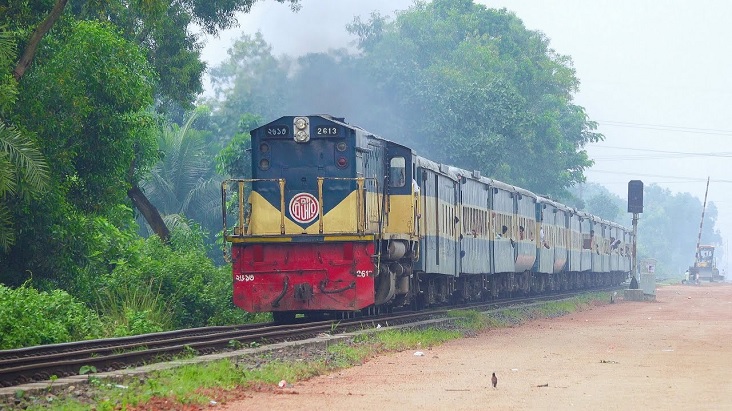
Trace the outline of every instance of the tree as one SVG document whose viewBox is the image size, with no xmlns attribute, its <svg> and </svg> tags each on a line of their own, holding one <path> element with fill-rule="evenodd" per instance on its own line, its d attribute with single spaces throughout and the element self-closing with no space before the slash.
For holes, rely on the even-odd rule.
<svg viewBox="0 0 732 411">
<path fill-rule="evenodd" d="M 127 195 L 130 165 L 135 161 L 142 170 L 152 164 L 155 148 L 155 119 L 147 110 L 152 103 L 153 89 L 156 77 L 145 56 L 137 46 L 123 39 L 110 24 L 91 22 L 79 22 L 72 24 L 49 44 L 54 57 L 25 76 L 21 89 L 16 118 L 25 118 L 24 125 L 44 139 L 44 152 L 54 164 L 55 174 L 72 204 L 87 212 L 99 211 L 124 201 Z"/>
<path fill-rule="evenodd" d="M 262 125 L 264 122 L 260 116 L 245 113 L 241 118 L 239 125 L 240 132 L 234 135 L 229 144 L 216 156 L 217 171 L 222 175 L 230 176 L 234 178 L 251 178 L 251 138 L 249 131 Z"/>
<path fill-rule="evenodd" d="M 0 249 L 6 253 L 15 241 L 14 220 L 8 203 L 12 201 L 25 202 L 31 198 L 35 197 L 48 187 L 48 166 L 30 134 L 21 132 L 14 127 L 6 125 L 6 115 L 14 105 L 17 97 L 17 79 L 6 70 L 10 67 L 15 55 L 13 51 L 14 47 L 10 37 L 10 33 L 6 31 L 0 31 Z"/>
<path fill-rule="evenodd" d="M 13 73 L 18 81 L 29 68 L 44 37 L 62 17 L 65 11 L 82 20 L 94 20 L 111 23 L 122 30 L 123 37 L 146 48 L 149 60 L 161 79 L 156 89 L 158 107 L 166 111 L 175 111 L 177 107 L 190 110 L 194 98 L 202 90 L 201 79 L 205 66 L 200 60 L 201 45 L 197 36 L 190 31 L 191 23 L 199 25 L 209 34 L 215 34 L 220 30 L 230 28 L 236 24 L 235 16 L 239 12 L 248 12 L 257 0 L 182 0 L 174 2 L 158 0 L 135 2 L 131 5 L 127 2 L 116 0 L 107 0 L 99 2 L 78 1 L 67 7 L 68 0 L 56 0 L 52 2 L 16 2 L 3 7 L 4 16 L 0 18 L 0 26 L 6 24 L 21 33 L 33 33 L 27 41 L 23 40 L 23 51 Z M 281 3 L 288 2 L 293 10 L 299 9 L 299 0 L 276 0 Z"/>
<path fill-rule="evenodd" d="M 207 103 L 212 106 L 215 131 L 226 139 L 221 142 L 226 144 L 231 137 L 242 130 L 239 123 L 242 115 L 249 112 L 267 119 L 282 115 L 281 111 L 288 103 L 296 89 L 291 88 L 287 75 L 291 68 L 291 61 L 287 58 L 279 59 L 273 56 L 271 46 L 266 43 L 261 33 L 256 33 L 253 37 L 246 34 L 236 41 L 228 53 L 230 58 L 211 70 L 211 77 L 216 99 Z"/>
<path fill-rule="evenodd" d="M 602 136 L 594 131 L 596 124 L 588 120 L 583 108 L 572 104 L 572 96 L 579 84 L 569 58 L 558 54 L 549 47 L 549 40 L 541 33 L 527 30 L 514 14 L 505 10 L 488 9 L 469 0 L 436 0 L 430 3 L 418 2 L 408 10 L 397 14 L 394 21 L 374 14 L 367 23 L 356 18 L 348 29 L 359 36 L 359 43 L 363 56 L 360 62 L 375 89 L 381 94 L 380 102 L 393 114 L 382 123 L 383 135 L 399 136 L 402 142 L 416 148 L 423 154 L 439 161 L 453 164 L 542 193 L 562 197 L 567 195 L 566 188 L 584 180 L 583 170 L 592 164 L 583 148 L 586 143 L 602 140 Z"/>
<path fill-rule="evenodd" d="M 679 193 L 673 194 L 670 190 L 662 188 L 656 184 L 650 184 L 644 188 L 644 209 L 639 226 L 638 242 L 639 246 L 639 258 L 648 257 L 658 259 L 661 272 L 681 274 L 693 263 L 699 231 L 699 223 L 702 212 L 702 204 L 700 200 L 688 193 Z M 720 245 L 722 241 L 719 232 L 715 227 L 717 216 L 717 209 L 714 203 L 709 203 L 705 212 L 702 236 L 702 244 Z"/>
<path fill-rule="evenodd" d="M 222 180 L 215 172 L 213 158 L 208 155 L 206 137 L 202 132 L 192 128 L 193 123 L 200 114 L 199 110 L 190 115 L 183 126 L 172 125 L 165 127 L 158 139 L 158 145 L 161 158 L 142 182 L 142 189 L 151 202 L 155 204 L 162 214 L 167 226 L 171 227 L 177 224 L 185 224 L 186 217 L 194 219 L 211 231 L 220 224 L 219 214 L 220 206 L 219 188 Z"/>
<path fill-rule="evenodd" d="M 58 26 L 46 40 L 35 65 L 23 77 L 19 84 L 18 101 L 8 117 L 13 124 L 22 125 L 21 131 L 37 135 L 39 146 L 50 165 L 50 184 L 42 197 L 31 201 L 29 205 L 13 204 L 11 208 L 16 226 L 16 243 L 6 255 L 0 255 L 0 269 L 7 283 L 18 283 L 31 272 L 40 283 L 44 280 L 69 284 L 74 275 L 94 260 L 102 244 L 100 227 L 105 225 L 96 218 L 103 218 L 127 229 L 125 219 L 118 216 L 117 206 L 128 203 L 127 194 L 131 181 L 130 166 L 133 162 L 139 165 L 137 172 L 141 174 L 153 164 L 156 147 L 155 137 L 156 123 L 153 114 L 148 110 L 152 103 L 155 76 L 140 49 L 122 38 L 111 25 L 97 22 L 75 22 Z M 133 214 L 127 208 L 127 220 L 132 220 Z"/>
<path fill-rule="evenodd" d="M 622 212 L 616 203 L 615 198 L 603 193 L 589 199 L 588 204 L 588 210 L 591 214 L 596 215 L 608 221 L 616 221 Z"/>
<path fill-rule="evenodd" d="M 630 221 L 628 216 L 624 211 L 627 202 L 617 195 L 612 193 L 606 187 L 593 183 L 585 183 L 574 186 L 569 190 L 571 198 L 565 203 L 578 209 L 583 210 L 609 221 L 612 221 L 625 226 L 630 226 Z"/>
</svg>

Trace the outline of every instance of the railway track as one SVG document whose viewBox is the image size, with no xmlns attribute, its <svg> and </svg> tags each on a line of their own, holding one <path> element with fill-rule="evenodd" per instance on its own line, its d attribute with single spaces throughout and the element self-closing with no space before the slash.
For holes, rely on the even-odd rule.
<svg viewBox="0 0 732 411">
<path fill-rule="evenodd" d="M 198 355 L 234 349 L 253 344 L 262 345 L 289 340 L 305 339 L 327 332 L 346 332 L 355 328 L 359 329 L 374 321 L 387 321 L 393 323 L 413 321 L 417 317 L 424 317 L 428 313 L 408 313 L 399 315 L 339 321 L 326 321 L 285 325 L 263 324 L 234 327 L 210 327 L 151 334 L 129 337 L 84 341 L 0 351 L 0 386 L 9 387 L 32 382 L 50 380 L 52 376 L 61 377 L 80 374 L 82 367 L 100 372 L 109 371 L 150 363 L 167 361 L 177 356 L 194 354 Z"/>
<path fill-rule="evenodd" d="M 442 316 L 449 310 L 460 309 L 491 310 L 543 301 L 567 298 L 589 291 L 578 292 L 502 300 L 416 312 L 403 312 L 371 317 L 280 325 L 269 323 L 222 327 L 209 327 L 166 332 L 119 338 L 93 340 L 0 351 L 0 387 L 11 387 L 33 382 L 50 380 L 54 375 L 58 378 L 81 374 L 82 368 L 99 372 L 110 371 L 157 362 L 167 361 L 182 355 L 197 355 L 241 348 L 250 345 L 264 345 L 278 342 L 307 339 L 323 333 L 341 333 L 373 327 L 379 324 L 399 325 Z"/>
</svg>

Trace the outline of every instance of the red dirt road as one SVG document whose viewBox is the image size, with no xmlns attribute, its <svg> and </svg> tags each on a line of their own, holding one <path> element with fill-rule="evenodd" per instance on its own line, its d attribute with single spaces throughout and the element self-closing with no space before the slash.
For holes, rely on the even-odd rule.
<svg viewBox="0 0 732 411">
<path fill-rule="evenodd" d="M 668 286 L 657 289 L 657 302 L 617 302 L 560 318 L 532 321 L 516 327 L 486 331 L 477 337 L 457 340 L 424 352 L 425 356 L 415 356 L 413 350 L 378 357 L 361 366 L 296 383 L 293 387 L 267 392 L 248 393 L 248 397 L 218 408 L 229 411 L 252 410 L 416 410 L 569 410 L 732 410 L 732 284 L 704 284 L 700 286 Z M 492 371 L 498 376 L 498 386 L 494 389 L 489 385 Z"/>
</svg>

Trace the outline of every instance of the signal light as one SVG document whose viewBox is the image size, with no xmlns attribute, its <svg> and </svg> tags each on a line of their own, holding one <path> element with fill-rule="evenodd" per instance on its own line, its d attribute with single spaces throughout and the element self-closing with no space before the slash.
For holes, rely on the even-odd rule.
<svg viewBox="0 0 732 411">
<path fill-rule="evenodd" d="M 339 157 L 337 161 L 337 163 L 338 167 L 343 168 L 345 168 L 347 165 L 347 161 L 345 157 Z"/>
<path fill-rule="evenodd" d="M 628 184 L 628 213 L 643 213 L 643 182 L 640 180 L 631 180 Z"/>
</svg>

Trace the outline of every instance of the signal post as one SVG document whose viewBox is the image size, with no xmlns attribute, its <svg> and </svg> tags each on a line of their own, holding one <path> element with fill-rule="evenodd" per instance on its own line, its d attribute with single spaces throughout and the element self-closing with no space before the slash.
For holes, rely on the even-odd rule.
<svg viewBox="0 0 732 411">
<path fill-rule="evenodd" d="M 637 249 L 637 230 L 639 214 L 643 212 L 643 182 L 640 180 L 631 180 L 628 184 L 628 212 L 633 214 L 632 222 L 633 228 L 633 236 L 632 259 L 631 263 L 632 269 L 632 276 L 629 288 L 625 293 L 626 299 L 643 301 L 643 291 L 639 289 L 637 276 L 638 272 Z"/>
</svg>

